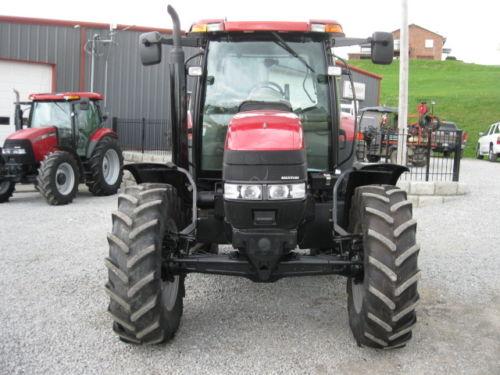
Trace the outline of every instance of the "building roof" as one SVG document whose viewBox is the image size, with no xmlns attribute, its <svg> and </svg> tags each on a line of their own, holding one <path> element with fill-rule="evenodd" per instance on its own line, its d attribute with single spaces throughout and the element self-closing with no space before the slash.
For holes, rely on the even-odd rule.
<svg viewBox="0 0 500 375">
<path fill-rule="evenodd" d="M 104 29 L 109 29 L 111 24 L 82 21 L 63 20 L 27 17 L 9 16 L 0 15 L 0 22 L 35 25 L 59 26 L 76 28 L 81 27 L 81 28 Z M 116 24 L 116 30 L 126 30 L 142 32 L 157 31 L 164 33 L 171 33 L 172 29 L 164 29 L 155 27 L 120 24 Z"/>
<path fill-rule="evenodd" d="M 348 66 L 350 70 L 354 71 L 363 75 L 365 75 L 374 78 L 378 80 L 382 80 L 383 77 L 382 76 L 368 71 L 352 65 L 350 63 Z M 344 67 L 347 66 L 341 61 L 337 61 L 336 64 L 337 64 Z"/>
<path fill-rule="evenodd" d="M 433 34 L 437 36 L 442 38 L 443 40 L 447 40 L 445 39 L 447 38 L 442 35 L 428 29 L 413 23 L 409 25 L 409 28 L 414 27 L 419 28 L 423 30 Z M 397 30 L 392 31 L 392 35 L 393 34 L 400 31 L 400 29 L 395 29 Z"/>
</svg>

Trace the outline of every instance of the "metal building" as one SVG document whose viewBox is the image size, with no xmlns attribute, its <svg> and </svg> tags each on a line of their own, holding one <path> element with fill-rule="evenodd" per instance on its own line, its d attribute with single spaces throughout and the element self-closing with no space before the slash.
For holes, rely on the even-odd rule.
<svg viewBox="0 0 500 375">
<path fill-rule="evenodd" d="M 166 60 L 159 65 L 151 67 L 143 67 L 140 62 L 138 49 L 139 45 L 139 34 L 154 30 L 146 27 L 117 25 L 110 32 L 110 25 L 97 23 L 0 16 L 0 147 L 6 134 L 13 130 L 13 114 L 14 88 L 20 91 L 21 100 L 27 100 L 29 93 L 36 92 L 90 91 L 93 85 L 93 90 L 106 94 L 106 111 L 111 117 L 164 119 L 166 115 L 165 104 L 168 100 L 166 89 L 168 81 L 168 70 Z M 91 82 L 92 60 L 91 51 L 94 40 L 94 83 Z M 171 29 L 155 29 L 163 33 L 170 33 Z"/>
<path fill-rule="evenodd" d="M 109 24 L 4 16 L 0 16 L 0 147 L 7 134 L 13 130 L 13 107 L 14 95 L 12 90 L 16 88 L 21 94 L 21 100 L 27 100 L 28 93 L 35 92 L 91 91 L 92 90 L 106 94 L 106 111 L 110 117 L 158 120 L 166 119 L 166 104 L 168 100 L 167 86 L 169 77 L 166 58 L 161 64 L 150 67 L 143 67 L 140 62 L 139 53 L 139 37 L 141 33 L 155 30 L 168 34 L 172 30 L 135 26 L 117 25 L 111 30 Z M 357 96 L 363 91 L 363 100 L 359 101 L 359 107 L 378 105 L 381 77 L 357 68 L 352 68 Z M 94 53 L 94 64 L 92 64 L 92 49 Z M 346 91 L 344 82 L 341 88 Z M 344 92 L 343 96 L 350 97 Z M 92 69 L 94 78 L 92 83 Z"/>
</svg>

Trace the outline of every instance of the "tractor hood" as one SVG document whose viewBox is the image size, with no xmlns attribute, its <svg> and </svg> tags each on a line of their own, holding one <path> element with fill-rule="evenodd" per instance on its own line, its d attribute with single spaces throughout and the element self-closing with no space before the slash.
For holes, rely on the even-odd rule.
<svg viewBox="0 0 500 375">
<path fill-rule="evenodd" d="M 58 141 L 57 140 L 57 129 L 54 127 L 44 127 L 42 128 L 28 128 L 19 130 L 7 137 L 4 147 L 12 147 L 31 148 L 36 162 L 41 162 L 47 154 L 56 150 Z"/>
<path fill-rule="evenodd" d="M 284 111 L 272 110 L 257 110 L 237 113 L 230 121 L 226 137 L 225 149 L 237 151 L 273 151 L 296 150 L 302 150 L 304 146 L 303 132 L 300 120 L 294 113 Z"/>
<path fill-rule="evenodd" d="M 7 137 L 8 140 L 28 140 L 32 143 L 38 142 L 37 141 L 42 138 L 45 138 L 52 135 L 51 132 L 55 137 L 56 133 L 56 127 L 43 127 L 41 128 L 28 128 L 19 130 Z"/>
</svg>

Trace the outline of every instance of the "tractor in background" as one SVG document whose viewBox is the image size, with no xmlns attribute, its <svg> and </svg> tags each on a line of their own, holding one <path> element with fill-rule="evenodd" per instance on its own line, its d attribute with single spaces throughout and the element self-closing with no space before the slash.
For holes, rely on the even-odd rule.
<svg viewBox="0 0 500 375">
<path fill-rule="evenodd" d="M 123 158 L 121 149 L 118 144 L 117 135 L 113 130 L 104 127 L 105 116 L 101 112 L 100 102 L 103 98 L 102 94 L 89 92 L 66 92 L 53 94 L 31 94 L 28 102 L 20 102 L 16 92 L 15 113 L 16 131 L 7 137 L 0 154 L 0 203 L 7 202 L 14 192 L 16 184 L 33 184 L 50 205 L 63 205 L 72 202 L 78 190 L 79 183 L 85 183 L 93 195 L 110 195 L 116 193 L 121 183 Z M 27 121 L 23 120 L 24 111 L 29 111 Z"/>
</svg>

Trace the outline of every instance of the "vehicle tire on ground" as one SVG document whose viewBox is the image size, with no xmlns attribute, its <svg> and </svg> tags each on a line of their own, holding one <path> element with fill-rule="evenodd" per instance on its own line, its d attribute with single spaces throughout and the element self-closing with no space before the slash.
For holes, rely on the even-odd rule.
<svg viewBox="0 0 500 375">
<path fill-rule="evenodd" d="M 96 146 L 88 163 L 89 165 L 91 176 L 86 182 L 90 192 L 94 195 L 101 196 L 116 194 L 122 182 L 123 172 L 122 168 L 123 164 L 123 157 L 121 149 L 115 139 L 110 137 L 104 137 Z"/>
<path fill-rule="evenodd" d="M 477 159 L 481 159 L 481 161 L 484 157 L 480 152 L 480 145 L 478 144 L 476 148 L 476 157 Z"/>
<path fill-rule="evenodd" d="M 491 162 L 496 162 L 497 160 L 497 154 L 495 154 L 493 150 L 493 146 L 491 144 L 490 147 L 488 155 L 488 160 Z"/>
<path fill-rule="evenodd" d="M 123 342 L 138 344 L 155 344 L 164 342 L 172 338 L 178 329 L 183 311 L 184 283 L 185 275 L 170 275 L 166 269 L 162 267 L 162 262 L 177 251 L 178 240 L 176 234 L 181 225 L 180 201 L 174 188 L 166 184 L 153 184 L 149 183 L 126 187 L 124 193 L 118 196 L 118 210 L 112 214 L 113 224 L 112 233 L 108 234 L 109 250 L 109 257 L 105 259 L 105 264 L 108 269 L 108 282 L 105 287 L 110 299 L 108 310 L 113 320 L 113 328 Z"/>
<path fill-rule="evenodd" d="M 0 184 L 0 203 L 4 203 L 8 201 L 13 194 L 15 190 L 15 183 L 11 181 L 1 181 Z"/>
<path fill-rule="evenodd" d="M 38 172 L 36 185 L 37 189 L 50 205 L 64 205 L 72 202 L 78 190 L 79 178 L 79 170 L 77 162 L 73 156 L 69 153 L 64 151 L 58 151 L 48 154 L 42 162 Z"/>
<path fill-rule="evenodd" d="M 350 212 L 350 231 L 363 235 L 363 273 L 357 277 L 349 277 L 347 283 L 349 323 L 358 345 L 388 349 L 402 347 L 410 340 L 416 320 L 415 308 L 419 300 L 417 289 L 417 281 L 420 275 L 417 265 L 417 259 L 419 248 L 415 241 L 416 223 L 412 218 L 412 207 L 404 191 L 395 186 L 381 185 L 371 185 L 356 188 Z"/>
</svg>

